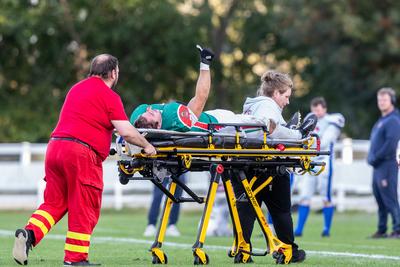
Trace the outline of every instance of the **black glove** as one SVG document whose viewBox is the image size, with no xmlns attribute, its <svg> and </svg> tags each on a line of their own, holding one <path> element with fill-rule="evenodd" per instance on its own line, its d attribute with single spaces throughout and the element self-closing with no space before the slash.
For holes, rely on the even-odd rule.
<svg viewBox="0 0 400 267">
<path fill-rule="evenodd" d="M 292 117 L 285 126 L 286 127 L 290 129 L 298 129 L 299 126 L 301 121 L 301 113 L 298 111 L 294 113 Z"/>
<path fill-rule="evenodd" d="M 200 57 L 201 63 L 203 63 L 207 65 L 210 65 L 214 57 L 214 53 L 208 48 L 204 48 L 204 50 L 200 45 L 196 45 L 196 46 L 200 52 Z"/>
<path fill-rule="evenodd" d="M 309 113 L 304 119 L 303 123 L 300 125 L 298 129 L 301 133 L 303 138 L 309 135 L 315 128 L 318 120 L 317 116 L 313 113 Z"/>
</svg>

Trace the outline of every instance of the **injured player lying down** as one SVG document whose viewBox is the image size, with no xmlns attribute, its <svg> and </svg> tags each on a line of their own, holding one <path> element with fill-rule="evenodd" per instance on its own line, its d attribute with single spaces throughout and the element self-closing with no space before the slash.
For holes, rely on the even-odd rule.
<svg viewBox="0 0 400 267">
<path fill-rule="evenodd" d="M 133 112 L 130 118 L 131 123 L 137 128 L 147 128 L 168 130 L 172 130 L 181 132 L 196 131 L 207 131 L 209 123 L 228 123 L 251 124 L 265 124 L 270 132 L 269 138 L 277 138 L 284 139 L 299 140 L 309 133 L 309 128 L 315 127 L 316 119 L 314 116 L 308 116 L 300 126 L 296 128 L 294 125 L 299 125 L 299 116 L 295 116 L 286 124 L 279 124 L 283 121 L 276 122 L 272 119 L 265 121 L 254 116 L 243 114 L 236 114 L 231 111 L 222 109 L 218 109 L 202 112 L 198 118 L 186 105 L 176 102 L 164 104 L 150 104 L 152 105 L 143 104 L 137 107 Z M 256 138 L 264 136 L 262 128 L 249 128 L 245 128 L 245 132 L 248 137 Z M 221 132 L 227 132 L 233 128 L 232 127 L 219 130 Z"/>
</svg>

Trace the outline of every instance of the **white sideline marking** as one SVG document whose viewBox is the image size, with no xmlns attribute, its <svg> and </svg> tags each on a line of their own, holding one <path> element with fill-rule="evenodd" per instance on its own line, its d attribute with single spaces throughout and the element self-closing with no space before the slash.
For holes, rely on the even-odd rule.
<svg viewBox="0 0 400 267">
<path fill-rule="evenodd" d="M 400 256 L 392 256 L 377 254 L 367 254 L 357 253 L 343 252 L 321 251 L 317 251 L 307 250 L 306 252 L 309 254 L 331 257 L 343 256 L 346 257 L 358 257 L 372 259 L 400 260 Z M 153 244 L 154 241 L 141 239 L 129 238 L 102 237 L 94 237 L 91 243 L 104 243 L 112 241 L 113 242 L 125 243 L 142 244 Z M 186 244 L 171 242 L 162 242 L 165 246 L 191 249 L 193 244 Z M 213 250 L 223 250 L 227 251 L 231 248 L 226 246 L 210 245 L 206 245 L 204 249 Z M 65 235 L 50 234 L 46 236 L 47 239 L 60 240 L 65 240 Z M 0 236 L 10 237 L 14 237 L 14 231 L 4 230 L 0 230 Z M 255 248 L 254 250 L 262 251 L 264 250 Z"/>
</svg>

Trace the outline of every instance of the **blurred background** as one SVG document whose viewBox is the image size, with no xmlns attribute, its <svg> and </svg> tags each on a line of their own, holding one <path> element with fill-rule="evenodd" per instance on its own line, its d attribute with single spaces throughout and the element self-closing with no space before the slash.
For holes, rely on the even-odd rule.
<svg viewBox="0 0 400 267">
<path fill-rule="evenodd" d="M 254 96 L 262 73 L 271 68 L 291 74 L 295 82 L 295 92 L 283 115 L 288 118 L 294 111 L 309 112 L 309 100 L 316 96 L 325 96 L 329 112 L 341 112 L 347 121 L 343 137 L 365 140 L 369 138 L 370 130 L 380 114 L 376 106 L 376 92 L 380 87 L 389 86 L 399 91 L 400 77 L 400 1 L 382 0 L 318 0 L 275 1 L 269 0 L 128 0 L 99 1 L 35 0 L 24 1 L 0 0 L 0 130 L 2 187 L 19 192 L 23 189 L 36 191 L 36 182 L 42 177 L 45 146 L 29 143 L 46 143 L 57 121 L 61 106 L 69 87 L 87 75 L 91 58 L 100 53 L 110 53 L 120 59 L 120 78 L 117 90 L 124 102 L 127 115 L 139 104 L 163 102 L 173 99 L 188 101 L 193 95 L 199 67 L 197 44 L 210 48 L 217 54 L 212 66 L 212 90 L 206 109 L 225 108 L 241 113 L 245 96 Z M 369 141 L 355 142 L 348 138 L 346 143 L 337 145 L 338 164 L 354 164 L 353 159 L 358 159 L 359 166 L 349 165 L 348 169 L 336 168 L 346 174 L 340 178 L 358 188 L 361 183 L 371 198 L 370 170 L 364 161 Z M 115 181 L 115 159 L 106 162 L 106 176 Z M 355 177 L 348 180 L 351 170 Z"/>
<path fill-rule="evenodd" d="M 206 108 L 226 108 L 240 113 L 245 96 L 253 96 L 259 83 L 259 76 L 268 69 L 277 69 L 291 74 L 294 78 L 296 91 L 285 113 L 287 117 L 297 110 L 308 113 L 309 99 L 322 94 L 328 101 L 329 111 L 343 113 L 347 121 L 344 133 L 351 138 L 368 138 L 372 125 L 379 115 L 376 105 L 376 90 L 383 86 L 390 86 L 398 90 L 400 83 L 400 2 L 388 0 L 363 1 L 359 0 L 300 0 L 292 1 L 244 0 L 124 0 L 104 1 L 30 0 L 25 1 L 1 0 L 0 5 L 0 142 L 47 142 L 50 132 L 55 126 L 62 103 L 70 86 L 87 75 L 91 58 L 100 53 L 111 53 L 119 58 L 121 71 L 118 91 L 122 97 L 128 114 L 139 104 L 167 101 L 172 98 L 187 102 L 193 94 L 199 63 L 196 43 L 212 48 L 217 57 L 212 67 L 213 79 L 211 96 Z"/>
</svg>

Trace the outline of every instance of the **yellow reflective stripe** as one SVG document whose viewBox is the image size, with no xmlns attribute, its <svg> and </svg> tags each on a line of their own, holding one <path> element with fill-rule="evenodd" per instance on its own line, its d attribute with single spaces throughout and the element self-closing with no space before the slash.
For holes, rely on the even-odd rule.
<svg viewBox="0 0 400 267">
<path fill-rule="evenodd" d="M 67 234 L 67 238 L 69 238 L 82 241 L 90 241 L 90 239 L 91 235 L 87 234 L 80 233 L 68 231 Z"/>
<path fill-rule="evenodd" d="M 31 217 L 28 222 L 29 223 L 30 223 L 36 226 L 41 229 L 42 233 L 45 235 L 47 234 L 49 230 L 48 229 L 44 224 L 44 223 L 35 218 Z"/>
<path fill-rule="evenodd" d="M 37 210 L 33 213 L 36 214 L 43 216 L 48 221 L 51 226 L 52 226 L 56 223 L 55 222 L 52 216 L 47 212 L 43 210 Z"/>
<path fill-rule="evenodd" d="M 67 250 L 73 252 L 84 253 L 88 253 L 89 251 L 89 247 L 87 246 L 74 245 L 70 244 L 65 244 L 65 250 Z"/>
</svg>

